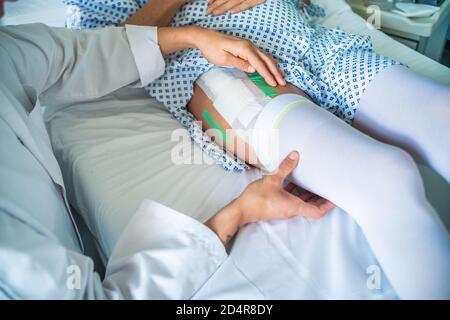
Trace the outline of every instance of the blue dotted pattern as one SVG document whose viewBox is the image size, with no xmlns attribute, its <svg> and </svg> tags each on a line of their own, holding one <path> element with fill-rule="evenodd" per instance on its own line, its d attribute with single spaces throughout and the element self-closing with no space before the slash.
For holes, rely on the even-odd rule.
<svg viewBox="0 0 450 320">
<path fill-rule="evenodd" d="M 370 37 L 347 34 L 339 29 L 328 29 L 317 25 L 311 26 L 305 20 L 299 8 L 299 1 L 289 0 L 268 0 L 263 4 L 238 14 L 227 14 L 216 17 L 206 14 L 207 1 L 197 0 L 182 7 L 170 24 L 176 27 L 194 25 L 223 32 L 227 34 L 247 39 L 276 59 L 286 76 L 286 80 L 303 90 L 313 99 L 315 103 L 331 112 L 348 123 L 352 122 L 361 96 L 374 76 L 385 68 L 399 63 L 389 58 L 377 54 L 373 51 Z M 186 106 L 193 94 L 193 85 L 196 79 L 213 66 L 201 54 L 198 49 L 189 49 L 166 57 L 166 72 L 162 77 L 146 87 L 148 93 L 166 106 L 169 111 L 189 132 L 194 142 L 227 170 L 240 171 L 247 168 L 244 163 L 232 155 L 225 152 L 205 135 L 192 114 L 187 111 Z M 71 28 L 94 28 L 120 24 L 146 4 L 147 0 L 64 0 L 67 5 L 75 6 L 75 16 L 70 17 Z M 323 9 L 313 8 L 314 14 L 323 16 Z"/>
</svg>

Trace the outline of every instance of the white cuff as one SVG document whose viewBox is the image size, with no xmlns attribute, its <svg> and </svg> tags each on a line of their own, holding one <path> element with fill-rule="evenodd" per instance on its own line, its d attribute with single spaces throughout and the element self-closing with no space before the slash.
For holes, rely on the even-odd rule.
<svg viewBox="0 0 450 320">
<path fill-rule="evenodd" d="M 143 213 L 147 214 L 146 219 L 151 219 L 153 237 L 159 235 L 158 239 L 169 238 L 173 239 L 177 238 L 181 235 L 186 235 L 192 240 L 192 250 L 201 250 L 206 254 L 208 259 L 205 262 L 209 265 L 213 264 L 213 268 L 217 268 L 227 257 L 226 249 L 216 234 L 212 230 L 196 220 L 188 216 L 154 201 L 148 199 L 143 201 L 137 213 Z"/>
<path fill-rule="evenodd" d="M 130 299 L 189 299 L 201 288 L 227 258 L 227 254 L 225 248 L 215 233 L 199 222 L 176 211 L 150 200 L 145 200 L 122 233 L 111 255 L 106 272 L 106 278 L 120 287 L 122 292 L 127 292 Z"/>
<path fill-rule="evenodd" d="M 126 25 L 125 27 L 130 46 L 140 77 L 141 82 L 137 87 L 144 87 L 161 76 L 164 72 L 165 68 L 165 62 L 158 44 L 157 33 L 157 27 L 145 26 Z"/>
</svg>

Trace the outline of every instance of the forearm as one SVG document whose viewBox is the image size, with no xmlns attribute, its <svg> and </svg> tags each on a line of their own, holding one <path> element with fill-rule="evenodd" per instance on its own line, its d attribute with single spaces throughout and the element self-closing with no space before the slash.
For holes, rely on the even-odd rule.
<svg viewBox="0 0 450 320">
<path fill-rule="evenodd" d="M 211 229 L 217 235 L 224 245 L 227 245 L 231 239 L 236 234 L 240 227 L 242 222 L 242 214 L 236 199 L 227 206 L 222 209 L 215 215 L 204 224 Z"/>
<path fill-rule="evenodd" d="M 164 55 L 170 54 L 179 51 L 189 48 L 196 48 L 196 41 L 200 34 L 208 31 L 198 27 L 192 26 L 188 26 L 184 27 L 176 28 L 166 27 L 158 28 L 158 43 L 163 54 Z"/>
<path fill-rule="evenodd" d="M 133 15 L 124 22 L 124 24 L 155 26 L 161 27 L 168 26 L 171 21 L 177 12 L 186 1 L 174 0 L 152 0 Z"/>
</svg>

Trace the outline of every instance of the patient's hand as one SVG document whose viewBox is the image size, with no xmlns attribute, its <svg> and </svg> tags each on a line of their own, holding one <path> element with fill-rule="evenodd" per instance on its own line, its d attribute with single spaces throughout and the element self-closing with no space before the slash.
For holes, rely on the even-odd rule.
<svg viewBox="0 0 450 320">
<path fill-rule="evenodd" d="M 227 12 L 234 14 L 239 12 L 244 11 L 257 5 L 264 3 L 267 0 L 209 0 L 209 5 L 206 12 L 209 14 L 217 15 L 221 15 Z"/>
<path fill-rule="evenodd" d="M 333 208 L 334 204 L 324 199 L 308 193 L 297 196 L 291 193 L 295 186 L 290 184 L 286 189 L 282 187 L 284 181 L 297 166 L 299 161 L 299 156 L 297 152 L 292 152 L 281 164 L 278 170 L 275 174 L 267 176 L 249 185 L 239 197 L 226 207 L 220 211 L 206 223 L 219 237 L 225 244 L 232 238 L 240 227 L 249 223 L 269 220 L 286 219 L 297 216 L 304 216 L 317 219 L 323 216 Z"/>
</svg>

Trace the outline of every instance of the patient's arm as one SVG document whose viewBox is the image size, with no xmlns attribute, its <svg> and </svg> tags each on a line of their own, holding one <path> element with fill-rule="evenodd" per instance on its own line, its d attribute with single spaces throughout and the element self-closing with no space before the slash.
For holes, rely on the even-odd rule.
<svg viewBox="0 0 450 320">
<path fill-rule="evenodd" d="M 258 160 L 252 147 L 245 143 L 241 138 L 237 136 L 235 132 L 227 122 L 216 109 L 212 102 L 199 85 L 195 84 L 194 89 L 194 94 L 188 105 L 188 110 L 194 115 L 197 120 L 201 121 L 202 127 L 212 139 L 214 141 L 225 149 L 231 152 L 246 163 L 259 168 L 263 168 L 261 164 Z M 292 93 L 298 94 L 307 97 L 305 93 L 294 85 L 288 84 L 285 86 L 278 86 L 273 88 L 278 92 L 275 96 L 283 94 Z M 212 123 L 221 128 L 226 135 L 222 134 L 212 127 L 211 123 Z"/>
</svg>

